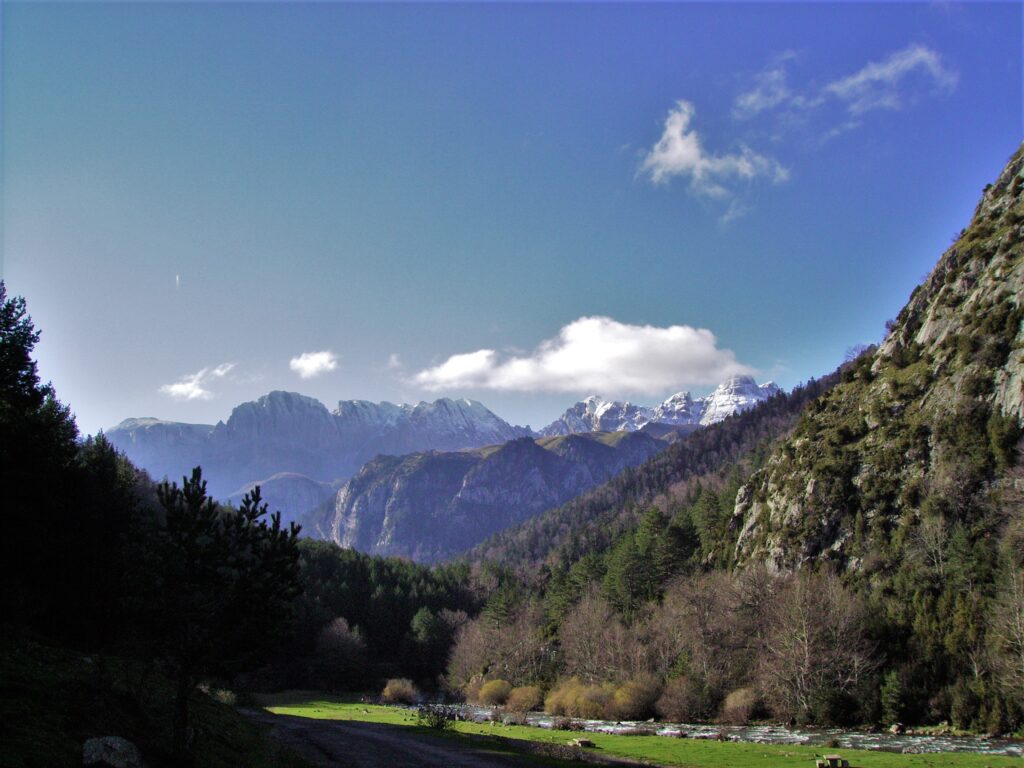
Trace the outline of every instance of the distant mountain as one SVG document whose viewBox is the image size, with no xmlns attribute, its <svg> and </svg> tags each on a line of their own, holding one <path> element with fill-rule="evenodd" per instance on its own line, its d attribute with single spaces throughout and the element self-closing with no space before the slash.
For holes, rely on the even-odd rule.
<svg viewBox="0 0 1024 768">
<path fill-rule="evenodd" d="M 546 436 L 563 435 L 594 431 L 637 431 L 650 424 L 706 426 L 717 423 L 733 415 L 747 410 L 781 391 L 772 381 L 759 386 L 751 376 L 733 376 L 723 382 L 708 396 L 695 399 L 687 392 L 676 393 L 654 408 L 635 405 L 628 402 L 606 401 L 598 396 L 591 396 L 569 408 L 561 417 L 542 429 L 539 434 Z"/>
<path fill-rule="evenodd" d="M 225 499 L 248 484 L 283 473 L 295 473 L 320 482 L 349 479 L 365 462 L 379 454 L 403 454 L 430 449 L 457 450 L 499 443 L 533 434 L 528 428 L 512 426 L 474 400 L 444 398 L 431 403 L 396 405 L 388 402 L 342 401 L 332 413 L 318 400 L 294 393 L 277 391 L 236 407 L 227 421 L 214 426 L 176 423 L 152 419 L 128 419 L 106 433 L 107 439 L 155 477 L 179 478 L 201 463 L 212 495 Z"/>
<path fill-rule="evenodd" d="M 286 524 L 293 521 L 303 523 L 307 513 L 335 496 L 338 485 L 315 480 L 297 473 L 278 473 L 266 479 L 252 482 L 234 492 L 226 500 L 236 506 L 240 505 L 244 496 L 253 490 L 256 485 L 260 486 L 262 500 L 267 503 L 270 511 L 280 511 L 282 515 L 282 523 Z"/>
<path fill-rule="evenodd" d="M 668 446 L 645 432 L 619 432 L 518 439 L 488 448 L 457 452 L 427 452 L 398 457 L 380 456 L 366 464 L 338 493 L 332 515 L 313 524 L 320 534 L 344 546 L 373 554 L 402 556 L 423 562 L 436 562 L 467 550 L 492 534 L 559 505 L 631 467 L 640 464 Z"/>
</svg>

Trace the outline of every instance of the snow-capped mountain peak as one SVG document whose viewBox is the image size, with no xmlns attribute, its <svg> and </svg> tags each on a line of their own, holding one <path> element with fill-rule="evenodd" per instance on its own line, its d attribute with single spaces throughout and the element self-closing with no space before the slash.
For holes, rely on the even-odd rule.
<svg viewBox="0 0 1024 768">
<path fill-rule="evenodd" d="M 725 380 L 708 396 L 694 399 L 689 392 L 681 391 L 674 394 L 657 406 L 647 407 L 619 401 L 608 401 L 596 395 L 592 395 L 570 407 L 563 415 L 543 429 L 540 434 L 547 436 L 596 431 L 637 431 L 650 422 L 675 426 L 696 425 L 706 426 L 721 421 L 729 416 L 749 409 L 781 391 L 773 381 L 759 386 L 751 376 L 737 375 Z"/>
</svg>

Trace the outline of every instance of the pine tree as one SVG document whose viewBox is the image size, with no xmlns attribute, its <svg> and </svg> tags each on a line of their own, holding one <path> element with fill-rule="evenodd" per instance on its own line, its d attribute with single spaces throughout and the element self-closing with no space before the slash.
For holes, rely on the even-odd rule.
<svg viewBox="0 0 1024 768">
<path fill-rule="evenodd" d="M 221 509 L 208 495 L 199 466 L 181 485 L 164 482 L 157 488 L 164 519 L 152 536 L 148 556 L 140 560 L 139 620 L 147 632 L 152 653 L 165 660 L 177 682 L 173 741 L 182 760 L 188 751 L 188 699 L 203 676 L 215 674 L 236 674 L 253 664 L 283 636 L 291 617 L 293 599 L 299 594 L 297 525 L 281 528 L 279 511 L 266 520 L 267 505 L 262 503 L 259 486 L 245 496 L 238 511 Z"/>
</svg>

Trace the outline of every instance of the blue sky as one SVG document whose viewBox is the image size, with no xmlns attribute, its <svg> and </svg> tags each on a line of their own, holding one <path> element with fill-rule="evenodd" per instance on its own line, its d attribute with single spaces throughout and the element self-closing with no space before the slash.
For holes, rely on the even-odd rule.
<svg viewBox="0 0 1024 768">
<path fill-rule="evenodd" d="M 201 423 L 228 417 L 232 406 L 276 388 L 304 392 L 332 406 L 340 399 L 415 401 L 446 395 L 475 397 L 512 422 L 541 425 L 590 392 L 652 404 L 678 388 L 703 393 L 721 376 L 744 370 L 787 387 L 835 368 L 851 345 L 875 341 L 972 212 L 978 197 L 1022 139 L 1021 4 L 554 4 L 550 5 L 146 4 L 3 3 L 3 274 L 10 292 L 25 295 L 42 336 L 39 364 L 88 433 L 143 414 Z"/>
</svg>

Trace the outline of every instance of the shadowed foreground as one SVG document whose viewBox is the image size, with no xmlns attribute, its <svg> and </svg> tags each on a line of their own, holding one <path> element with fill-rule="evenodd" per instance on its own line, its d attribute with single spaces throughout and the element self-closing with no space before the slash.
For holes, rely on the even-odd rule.
<svg viewBox="0 0 1024 768">
<path fill-rule="evenodd" d="M 243 714 L 255 722 L 270 726 L 270 736 L 315 766 L 338 766 L 357 768 L 507 768 L 511 766 L 563 766 L 578 765 L 576 761 L 555 757 L 550 749 L 541 754 L 515 754 L 517 749 L 551 746 L 524 743 L 506 744 L 509 740 L 488 737 L 446 738 L 414 731 L 407 727 L 373 723 L 314 719 L 274 714 L 259 710 L 242 710 Z M 607 759 L 588 754 L 585 761 L 614 766 L 635 766 L 632 762 Z M 566 747 L 563 752 L 579 752 Z"/>
</svg>

